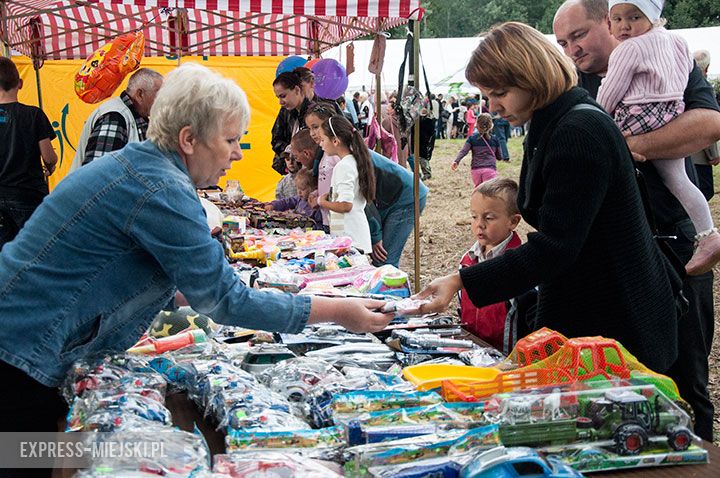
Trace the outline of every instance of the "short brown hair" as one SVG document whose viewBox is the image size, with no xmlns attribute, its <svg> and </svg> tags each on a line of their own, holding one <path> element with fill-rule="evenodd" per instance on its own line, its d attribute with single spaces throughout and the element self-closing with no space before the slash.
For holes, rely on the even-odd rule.
<svg viewBox="0 0 720 478">
<path fill-rule="evenodd" d="M 548 104 L 577 84 L 577 74 L 571 61 L 538 31 L 527 25 L 516 22 L 506 22 L 491 29 L 484 37 L 473 53 L 466 69 L 466 77 L 474 85 L 489 88 L 502 88 L 515 87 L 532 93 L 533 102 L 530 107 L 535 110 Z"/>
<path fill-rule="evenodd" d="M 481 113 L 476 120 L 476 127 L 481 135 L 487 135 L 493 129 L 493 125 L 492 116 L 487 113 Z"/>
<path fill-rule="evenodd" d="M 17 68 L 10 58 L 2 57 L 0 55 L 0 89 L 1 89 L 7 92 L 15 88 L 19 85 L 20 79 L 19 73 Z"/>
<path fill-rule="evenodd" d="M 484 182 L 477 186 L 473 192 L 489 198 L 497 198 L 502 200 L 505 204 L 509 215 L 519 214 L 520 212 L 517 203 L 518 185 L 514 180 L 507 178 L 494 178 Z"/>
<path fill-rule="evenodd" d="M 580 0 L 580 4 L 585 8 L 587 18 L 596 22 L 600 22 L 605 20 L 609 13 L 608 2 L 607 0 Z"/>
<path fill-rule="evenodd" d="M 291 142 L 299 151 L 310 150 L 315 151 L 319 147 L 312 138 L 308 129 L 300 129 L 296 134 L 292 136 Z"/>
</svg>

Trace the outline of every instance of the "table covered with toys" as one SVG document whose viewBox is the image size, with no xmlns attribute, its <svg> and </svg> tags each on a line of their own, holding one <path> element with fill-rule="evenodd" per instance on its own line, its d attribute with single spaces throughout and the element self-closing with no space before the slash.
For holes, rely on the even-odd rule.
<svg viewBox="0 0 720 478">
<path fill-rule="evenodd" d="M 76 363 L 62 388 L 70 406 L 66 432 L 103 431 L 103 438 L 117 433 L 164 442 L 164 456 L 147 459 L 96 461 L 76 476 L 261 477 L 416 477 L 577 476 L 631 469 L 644 476 L 718 476 L 717 449 L 694 436 L 688 408 L 671 379 L 645 368 L 617 341 L 600 337 L 568 338 L 544 328 L 520 339 L 507 357 L 460 328 L 452 316 L 409 315 L 419 304 L 411 298 L 406 274 L 392 266 L 374 267 L 354 249 L 350 240 L 303 229 L 294 217 L 268 213 L 254 201 L 214 199 L 224 214 L 220 239 L 237 271 L 249 285 L 300 294 L 382 297 L 396 316 L 387 329 L 377 334 L 354 334 L 335 324 L 313 324 L 298 334 L 269 333 L 215 324 L 212 320 L 185 307 L 159 314 L 142 340 L 124 354 L 99 357 Z"/>
</svg>

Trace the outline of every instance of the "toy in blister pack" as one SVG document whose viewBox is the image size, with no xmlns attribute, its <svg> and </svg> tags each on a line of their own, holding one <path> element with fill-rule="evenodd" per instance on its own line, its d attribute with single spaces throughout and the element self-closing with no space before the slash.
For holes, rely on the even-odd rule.
<svg viewBox="0 0 720 478">
<path fill-rule="evenodd" d="M 233 452 L 243 451 L 274 450 L 286 451 L 292 453 L 297 453 L 310 458 L 315 458 L 333 461 L 339 459 L 341 451 L 345 446 L 344 432 L 342 427 L 330 427 L 316 430 L 312 429 L 303 429 L 288 431 L 265 431 L 261 430 L 251 431 L 229 429 L 226 438 L 227 450 Z"/>
<path fill-rule="evenodd" d="M 348 442 L 350 446 L 397 439 L 426 434 L 437 433 L 445 429 L 465 429 L 488 424 L 483 415 L 486 407 L 482 404 L 448 403 L 443 403 L 434 405 L 372 412 L 361 415 L 347 423 Z"/>
<path fill-rule="evenodd" d="M 306 400 L 307 411 L 314 426 L 318 428 L 330 426 L 334 424 L 332 405 L 335 395 L 341 394 L 353 391 L 368 390 L 394 390 L 402 392 L 412 392 L 414 388 L 398 375 L 367 369 L 352 367 L 342 367 L 344 377 L 341 381 L 326 380 L 314 386 Z"/>
<path fill-rule="evenodd" d="M 307 353 L 305 357 L 317 358 L 321 359 L 337 367 L 343 367 L 347 366 L 358 367 L 362 367 L 373 370 L 385 371 L 395 363 L 393 351 L 384 344 L 372 343 L 351 343 L 333 346 L 313 351 Z"/>
<path fill-rule="evenodd" d="M 214 456 L 214 471 L 225 474 L 232 478 L 339 478 L 341 475 L 316 461 L 303 456 L 289 453 L 273 452 L 251 452 L 238 454 L 218 455 Z"/>
<path fill-rule="evenodd" d="M 200 471 L 210 471 L 210 453 L 202 436 L 176 429 L 149 425 L 140 430 L 124 431 L 117 433 L 96 433 L 87 435 L 85 441 L 86 447 L 101 450 L 108 450 L 118 444 L 134 444 L 132 450 L 128 447 L 124 453 L 110 453 L 98 454 L 97 458 L 92 458 L 89 470 L 95 473 L 105 473 L 109 476 L 119 477 L 132 476 L 132 473 L 149 473 L 153 476 L 161 476 L 173 478 L 196 476 Z M 104 476 L 99 474 L 87 476 Z"/>
<path fill-rule="evenodd" d="M 453 430 L 446 433 L 426 435 L 400 440 L 363 445 L 348 448 L 343 452 L 345 477 L 363 477 L 368 476 L 370 467 L 387 466 L 408 463 L 415 463 L 421 460 L 446 457 L 456 457 L 476 452 L 477 450 L 494 447 L 500 444 L 497 425 L 489 425 L 466 431 Z"/>
<path fill-rule="evenodd" d="M 470 350 L 478 346 L 470 340 L 452 338 L 442 334 L 441 329 L 432 332 L 420 333 L 401 329 L 397 329 L 392 331 L 390 339 L 388 341 L 389 345 L 397 344 L 395 347 L 399 346 L 399 350 L 405 353 L 425 354 L 434 355 L 455 355 Z"/>
<path fill-rule="evenodd" d="M 228 427 L 235 430 L 254 431 L 286 431 L 309 428 L 309 424 L 289 412 L 289 410 L 283 410 L 274 408 L 246 407 L 241 407 L 237 406 L 229 411 L 230 419 L 228 423 Z"/>
<path fill-rule="evenodd" d="M 75 397 L 82 397 L 85 392 L 99 388 L 104 384 L 112 385 L 118 381 L 123 377 L 132 373 L 131 371 L 124 367 L 102 362 L 98 363 L 94 361 L 77 361 L 68 373 L 63 388 L 63 394 L 68 404 L 72 403 Z"/>
<path fill-rule="evenodd" d="M 343 375 L 330 364 L 320 359 L 305 357 L 299 357 L 282 362 L 262 372 L 258 377 L 259 381 L 289 400 L 296 402 L 304 402 L 312 388 L 322 381 L 331 382 L 343 381 Z"/>
<path fill-rule="evenodd" d="M 136 394 L 120 392 L 116 390 L 95 390 L 80 398 L 75 399 L 68 413 L 66 431 L 112 431 L 119 427 L 125 429 L 126 417 L 131 416 L 144 420 L 148 423 L 155 422 L 165 425 L 172 424 L 170 413 L 162 404 L 148 397 Z"/>
<path fill-rule="evenodd" d="M 599 463 L 594 463 L 592 470 L 611 469 L 627 466 L 639 466 L 644 463 L 651 467 L 659 455 L 663 455 L 659 462 L 697 462 L 703 451 L 692 443 L 700 440 L 691 432 L 689 416 L 655 387 L 650 385 L 622 387 L 614 387 L 612 382 L 605 382 L 611 388 L 599 388 L 599 383 L 592 384 L 592 388 L 579 391 L 530 391 L 496 395 L 486 403 L 485 419 L 499 425 L 499 431 L 502 442 L 505 446 L 531 446 L 536 448 L 545 447 L 553 453 L 578 458 L 570 451 L 588 445 L 601 450 L 612 458 Z M 576 468 L 583 465 L 578 459 Z M 627 457 L 640 457 L 635 460 Z"/>
<path fill-rule="evenodd" d="M 377 391 L 373 390 L 349 392 L 335 395 L 331 405 L 335 423 L 343 423 L 350 419 L 366 412 L 430 405 L 442 402 L 442 398 L 436 392 L 407 392 L 392 390 Z"/>
<path fill-rule="evenodd" d="M 353 282 L 353 287 L 362 293 L 367 293 L 387 295 L 403 298 L 407 298 L 411 295 L 409 287 L 408 277 L 406 273 L 391 265 L 384 265 L 378 268 L 375 268 L 367 272 L 356 278 Z"/>
<path fill-rule="evenodd" d="M 463 352 L 458 354 L 458 358 L 468 365 L 475 367 L 492 367 L 497 365 L 506 358 L 503 354 L 493 347 L 480 347 Z"/>
</svg>

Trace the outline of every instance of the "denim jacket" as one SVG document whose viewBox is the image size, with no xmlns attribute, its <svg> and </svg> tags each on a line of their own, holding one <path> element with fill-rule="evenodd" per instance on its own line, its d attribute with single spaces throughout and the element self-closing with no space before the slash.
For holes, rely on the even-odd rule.
<svg viewBox="0 0 720 478">
<path fill-rule="evenodd" d="M 177 287 L 194 308 L 221 323 L 273 331 L 298 332 L 304 327 L 310 312 L 310 298 L 247 288 L 225 260 L 221 245 L 210 237 L 204 212 L 186 168 L 178 154 L 161 152 L 152 142 L 130 144 L 87 165 L 65 178 L 36 211 L 13 242 L 6 244 L 0 255 L 0 359 L 20 369 L 47 386 L 59 386 L 72 362 L 95 352 L 125 350 L 141 336 L 157 313 L 171 298 Z"/>
</svg>

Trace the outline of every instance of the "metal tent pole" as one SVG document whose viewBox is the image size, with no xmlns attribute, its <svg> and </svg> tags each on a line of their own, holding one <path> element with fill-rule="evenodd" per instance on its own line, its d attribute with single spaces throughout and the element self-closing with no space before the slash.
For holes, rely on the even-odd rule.
<svg viewBox="0 0 720 478">
<path fill-rule="evenodd" d="M 418 118 L 414 125 L 413 144 L 412 148 L 414 157 L 414 249 L 414 284 L 416 294 L 420 289 L 420 216 L 419 193 L 420 163 L 419 159 L 420 141 L 420 125 Z M 419 21 L 410 21 L 411 25 L 413 38 L 413 43 L 411 55 L 410 72 L 411 76 L 408 81 L 409 86 L 419 84 L 419 50 L 420 46 L 419 42 L 420 28 Z"/>
</svg>

